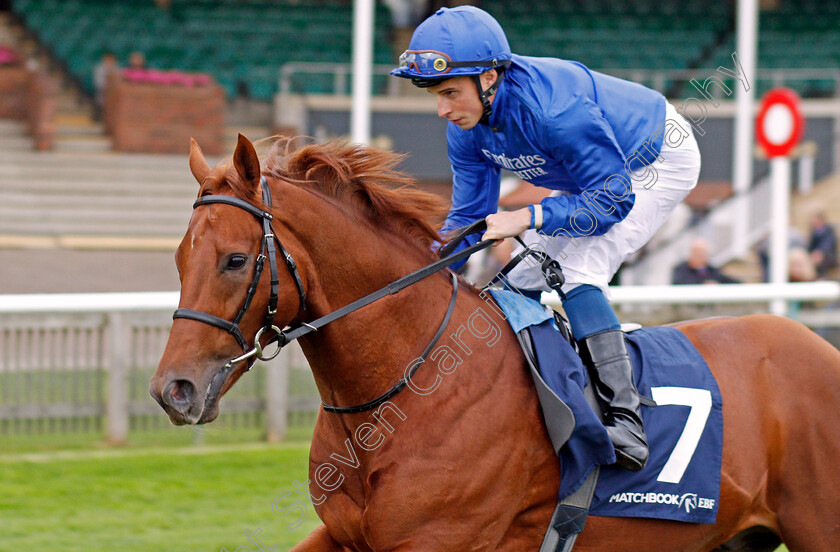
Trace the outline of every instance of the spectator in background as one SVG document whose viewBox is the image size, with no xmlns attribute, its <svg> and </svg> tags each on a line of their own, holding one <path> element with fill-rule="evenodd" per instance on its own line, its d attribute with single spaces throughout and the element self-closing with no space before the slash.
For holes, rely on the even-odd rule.
<svg viewBox="0 0 840 552">
<path fill-rule="evenodd" d="M 425 0 L 383 0 L 390 10 L 393 25 L 399 28 L 409 27 L 418 23 L 425 16 L 425 12 L 429 10 L 428 2 Z"/>
<path fill-rule="evenodd" d="M 147 69 L 145 55 L 139 51 L 135 51 L 130 54 L 129 59 L 129 69 L 138 70 L 143 70 Z"/>
<path fill-rule="evenodd" d="M 804 248 L 798 247 L 790 249 L 789 256 L 789 272 L 788 276 L 790 282 L 808 282 L 816 280 L 817 276 L 814 264 L 808 252 Z"/>
<path fill-rule="evenodd" d="M 740 283 L 738 280 L 725 275 L 717 268 L 709 264 L 709 246 L 707 242 L 701 238 L 697 238 L 692 243 L 690 247 L 688 259 L 675 267 L 672 274 L 672 283 L 677 285 L 690 284 L 735 283 Z"/>
<path fill-rule="evenodd" d="M 808 247 L 808 252 L 815 268 L 817 278 L 825 278 L 831 269 L 836 268 L 838 264 L 837 237 L 834 227 L 828 224 L 823 213 L 820 212 L 813 215 L 810 222 L 811 229 Z"/>
<path fill-rule="evenodd" d="M 771 238 L 767 237 L 760 242 L 756 248 L 756 252 L 759 259 L 762 271 L 762 278 L 763 282 L 769 282 L 769 270 L 770 264 L 768 247 Z M 791 226 L 788 232 L 788 248 L 789 252 L 797 248 L 807 248 L 807 243 L 804 234 L 798 228 Z"/>
<path fill-rule="evenodd" d="M 101 120 L 103 114 L 105 98 L 105 91 L 110 75 L 116 73 L 119 69 L 116 57 L 113 52 L 105 51 L 102 55 L 100 62 L 94 68 L 94 72 L 93 76 L 95 92 L 95 113 L 94 115 L 96 120 Z"/>
</svg>

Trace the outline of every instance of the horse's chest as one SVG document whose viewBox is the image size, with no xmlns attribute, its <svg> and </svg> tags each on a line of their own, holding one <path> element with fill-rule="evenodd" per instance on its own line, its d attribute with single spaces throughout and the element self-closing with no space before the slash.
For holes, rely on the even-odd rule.
<svg viewBox="0 0 840 552">
<path fill-rule="evenodd" d="M 358 503 L 355 496 L 354 498 L 341 492 L 334 495 L 326 502 L 320 506 L 316 506 L 316 511 L 335 540 L 347 548 L 360 551 L 373 551 L 368 545 L 362 531 L 362 522 L 364 511 L 364 502 Z"/>
<path fill-rule="evenodd" d="M 366 507 L 365 470 L 359 457 L 359 452 L 352 440 L 348 439 L 343 442 L 336 439 L 325 442 L 314 438 L 310 454 L 309 485 L 312 501 L 319 516 L 335 539 L 344 545 L 355 550 L 370 550 L 364 545 L 365 540 L 361 528 L 363 515 Z"/>
</svg>

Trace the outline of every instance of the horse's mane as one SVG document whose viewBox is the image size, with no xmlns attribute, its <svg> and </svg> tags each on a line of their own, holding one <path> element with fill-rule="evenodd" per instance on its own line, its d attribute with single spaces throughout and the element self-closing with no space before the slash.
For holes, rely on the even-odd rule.
<svg viewBox="0 0 840 552">
<path fill-rule="evenodd" d="M 404 159 L 403 155 L 337 140 L 297 147 L 294 140 L 281 138 L 274 141 L 262 162 L 264 174 L 286 181 L 357 208 L 373 223 L 418 240 L 427 247 L 440 238 L 437 231 L 447 212 L 447 202 L 437 195 L 417 189 L 414 179 L 394 168 Z"/>
</svg>

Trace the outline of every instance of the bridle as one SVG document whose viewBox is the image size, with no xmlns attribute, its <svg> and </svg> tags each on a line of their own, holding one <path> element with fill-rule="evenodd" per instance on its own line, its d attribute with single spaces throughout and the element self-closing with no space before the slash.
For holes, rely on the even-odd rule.
<svg viewBox="0 0 840 552">
<path fill-rule="evenodd" d="M 193 209 L 203 205 L 222 204 L 234 206 L 244 210 L 255 216 L 261 222 L 263 234 L 253 276 L 244 303 L 232 322 L 211 314 L 186 308 L 178 308 L 173 315 L 173 319 L 191 319 L 223 329 L 234 336 L 244 353 L 228 362 L 231 366 L 249 358 L 249 369 L 254 359 L 269 360 L 275 357 L 279 352 L 279 348 L 269 356 L 264 355 L 261 339 L 265 331 L 271 331 L 278 335 L 282 332 L 273 322 L 277 309 L 279 294 L 279 282 L 276 261 L 277 249 L 281 253 L 297 287 L 299 298 L 298 316 L 306 307 L 306 295 L 296 263 L 273 231 L 271 224 L 273 217 L 271 213 L 237 197 L 225 195 L 206 195 L 198 198 L 193 205 Z M 256 334 L 253 348 L 249 349 L 247 342 L 240 328 L 239 324 L 247 312 L 256 293 L 266 259 L 268 262 L 271 276 L 269 301 L 263 324 Z M 269 209 L 273 203 L 265 175 L 260 177 L 263 202 Z"/>
<path fill-rule="evenodd" d="M 242 199 L 226 195 L 208 195 L 197 198 L 192 208 L 212 204 L 226 204 L 242 209 L 256 217 L 261 223 L 263 234 L 254 272 L 244 303 L 232 322 L 211 314 L 187 308 L 177 308 L 172 319 L 189 319 L 221 328 L 234 336 L 244 353 L 230 360 L 212 377 L 207 396 L 217 396 L 228 376 L 239 362 L 247 360 L 249 371 L 256 359 L 265 361 L 274 358 L 286 344 L 380 299 L 398 292 L 493 244 L 494 240 L 481 241 L 456 253 L 451 252 L 468 235 L 487 230 L 483 219 L 461 230 L 441 251 L 441 259 L 409 274 L 368 295 L 310 322 L 300 322 L 295 326 L 282 330 L 274 324 L 279 294 L 279 283 L 276 260 L 277 249 L 283 255 L 287 267 L 297 287 L 299 298 L 298 318 L 306 308 L 306 295 L 296 263 L 284 247 L 271 226 L 274 217 L 268 212 Z M 323 404 L 324 411 L 338 413 L 357 413 L 375 408 L 410 384 L 411 378 L 442 335 L 453 313 L 458 289 L 457 277 L 452 273 L 453 292 L 444 319 L 430 342 L 401 380 L 380 396 L 363 404 L 347 407 L 340 407 Z M 249 308 L 256 292 L 267 259 L 271 275 L 269 303 L 262 327 L 256 333 L 253 346 L 250 350 L 239 325 Z M 263 203 L 270 208 L 272 204 L 271 192 L 265 176 L 260 176 Z M 261 340 L 266 330 L 273 333 L 267 344 L 277 343 L 277 348 L 270 354 L 265 353 Z M 559 266 L 542 252 L 526 249 L 543 260 L 543 271 L 550 262 L 559 271 Z M 520 260 L 526 255 L 520 254 Z"/>
</svg>

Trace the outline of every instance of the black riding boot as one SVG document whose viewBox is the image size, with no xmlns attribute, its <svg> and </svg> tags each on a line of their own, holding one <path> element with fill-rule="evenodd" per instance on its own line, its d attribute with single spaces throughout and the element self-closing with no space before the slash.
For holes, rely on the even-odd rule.
<svg viewBox="0 0 840 552">
<path fill-rule="evenodd" d="M 595 372 L 593 376 L 595 390 L 600 401 L 606 407 L 604 423 L 615 449 L 618 465 L 630 471 L 639 471 L 646 465 L 649 452 L 640 411 L 640 398 L 633 379 L 633 370 L 625 345 L 623 332 L 619 330 L 610 330 L 590 336 L 583 340 L 589 353 Z"/>
</svg>

